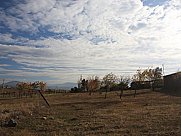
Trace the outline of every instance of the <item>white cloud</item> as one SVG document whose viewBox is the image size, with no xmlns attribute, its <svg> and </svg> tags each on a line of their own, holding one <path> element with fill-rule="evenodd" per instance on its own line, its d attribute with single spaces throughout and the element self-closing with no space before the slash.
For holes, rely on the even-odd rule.
<svg viewBox="0 0 181 136">
<path fill-rule="evenodd" d="M 180 53 L 181 49 L 180 43 L 181 21 L 181 2 L 176 0 L 172 0 L 164 4 L 166 5 L 152 7 L 144 6 L 140 0 L 81 0 L 77 1 L 71 0 L 56 1 L 50 0 L 35 1 L 31 0 L 8 9 L 8 14 L 1 10 L 1 18 L 12 31 L 17 31 L 19 30 L 27 32 L 31 31 L 36 34 L 41 29 L 39 28 L 58 34 L 55 36 L 40 37 L 40 39 L 29 39 L 26 37 L 15 36 L 11 34 L 2 34 L 0 37 L 0 42 L 5 41 L 0 46 L 1 51 L 0 56 L 6 56 L 19 64 L 23 64 L 25 66 L 22 70 L 24 75 L 33 77 L 45 75 L 56 78 L 58 82 L 77 80 L 77 76 L 82 74 L 87 75 L 96 74 L 101 76 L 110 72 L 121 73 L 128 73 L 132 74 L 138 67 L 146 68 L 152 66 L 160 66 L 163 64 L 168 67 L 167 73 L 175 72 L 181 64 L 181 57 Z M 67 40 L 66 35 L 73 37 L 72 40 Z M 28 66 L 33 71 L 37 71 L 36 74 L 28 70 Z M 37 48 L 38 44 L 43 46 L 41 48 Z M 20 69 L 18 73 L 17 71 L 13 74 L 21 73 Z M 5 44 L 9 41 L 10 45 Z M 13 11 L 16 17 L 13 17 Z"/>
</svg>

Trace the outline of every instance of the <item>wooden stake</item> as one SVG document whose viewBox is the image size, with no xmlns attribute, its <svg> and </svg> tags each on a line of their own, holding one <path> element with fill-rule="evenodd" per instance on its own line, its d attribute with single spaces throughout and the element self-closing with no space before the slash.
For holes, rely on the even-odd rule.
<svg viewBox="0 0 181 136">
<path fill-rule="evenodd" d="M 38 91 L 43 98 L 47 105 L 50 107 L 49 103 L 48 102 L 39 89 Z"/>
</svg>

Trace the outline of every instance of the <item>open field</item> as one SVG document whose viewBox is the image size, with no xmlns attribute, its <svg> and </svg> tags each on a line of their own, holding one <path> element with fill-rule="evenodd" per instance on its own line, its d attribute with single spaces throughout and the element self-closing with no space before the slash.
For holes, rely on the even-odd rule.
<svg viewBox="0 0 181 136">
<path fill-rule="evenodd" d="M 50 103 L 50 107 L 47 107 L 45 102 L 38 96 L 30 98 L 0 100 L 0 119 L 1 123 L 0 132 L 0 136 L 22 136 L 26 135 L 29 136 L 33 135 L 44 136 L 42 135 L 51 136 L 64 135 L 68 136 L 95 135 L 111 135 L 109 136 L 124 135 L 126 136 L 135 135 L 139 136 L 144 135 L 165 135 L 163 136 L 171 135 L 176 136 L 180 135 L 181 131 L 181 97 L 174 96 L 168 95 L 158 92 L 154 92 L 147 90 L 140 90 L 138 95 L 134 98 L 133 95 L 127 95 L 123 96 L 121 101 L 119 97 L 116 92 L 108 93 L 107 99 L 104 99 L 104 94 L 95 93 L 90 96 L 86 93 L 81 93 L 73 94 L 68 93 L 50 94 L 46 94 L 45 96 Z M 14 118 L 18 123 L 16 127 L 4 127 L 3 122 L 10 118 Z M 134 92 L 126 91 L 126 95 L 127 94 L 133 93 Z"/>
</svg>

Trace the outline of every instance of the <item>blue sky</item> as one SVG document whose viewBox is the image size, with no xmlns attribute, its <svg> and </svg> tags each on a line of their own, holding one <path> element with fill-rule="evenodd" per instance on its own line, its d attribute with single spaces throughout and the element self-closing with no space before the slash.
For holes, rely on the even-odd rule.
<svg viewBox="0 0 181 136">
<path fill-rule="evenodd" d="M 165 66 L 165 74 L 176 72 L 181 69 L 181 37 L 181 1 L 177 0 L 98 0 L 24 0 L 0 0 L 0 79 L 24 81 L 31 81 L 42 80 L 50 84 L 55 84 L 69 82 L 76 82 L 81 74 L 85 77 L 89 76 L 96 75 L 101 77 L 106 74 L 112 72 L 118 75 L 133 75 L 138 68 L 144 69 L 150 67 Z"/>
</svg>

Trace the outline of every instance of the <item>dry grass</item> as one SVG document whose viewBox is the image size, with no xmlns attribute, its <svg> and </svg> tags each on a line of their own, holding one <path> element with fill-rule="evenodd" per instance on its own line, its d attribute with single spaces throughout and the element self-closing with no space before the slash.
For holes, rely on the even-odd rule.
<svg viewBox="0 0 181 136">
<path fill-rule="evenodd" d="M 38 97 L 18 99 L 6 100 L 0 100 L 0 120 L 1 122 L 9 118 L 15 118 L 19 124 L 14 128 L 10 128 L 0 127 L 0 136 L 11 136 L 9 135 L 15 136 L 26 135 L 33 136 L 31 135 L 44 136 L 59 136 L 68 135 L 72 136 L 97 135 L 119 135 L 123 135 L 127 136 L 134 135 L 172 135 L 176 136 L 181 134 L 181 97 L 172 96 L 163 94 L 158 92 L 154 92 L 143 90 L 141 92 L 135 99 L 132 95 L 123 96 L 121 101 L 115 92 L 113 92 L 108 94 L 108 98 L 104 100 L 104 93 L 102 94 L 97 93 L 90 96 L 86 93 L 70 94 L 69 93 L 65 94 L 47 95 L 45 96 L 48 100 L 51 106 L 50 108 L 47 107 L 42 99 Z M 128 90 L 125 94 L 131 94 Z M 3 111 L 7 110 L 7 112 Z"/>
</svg>

